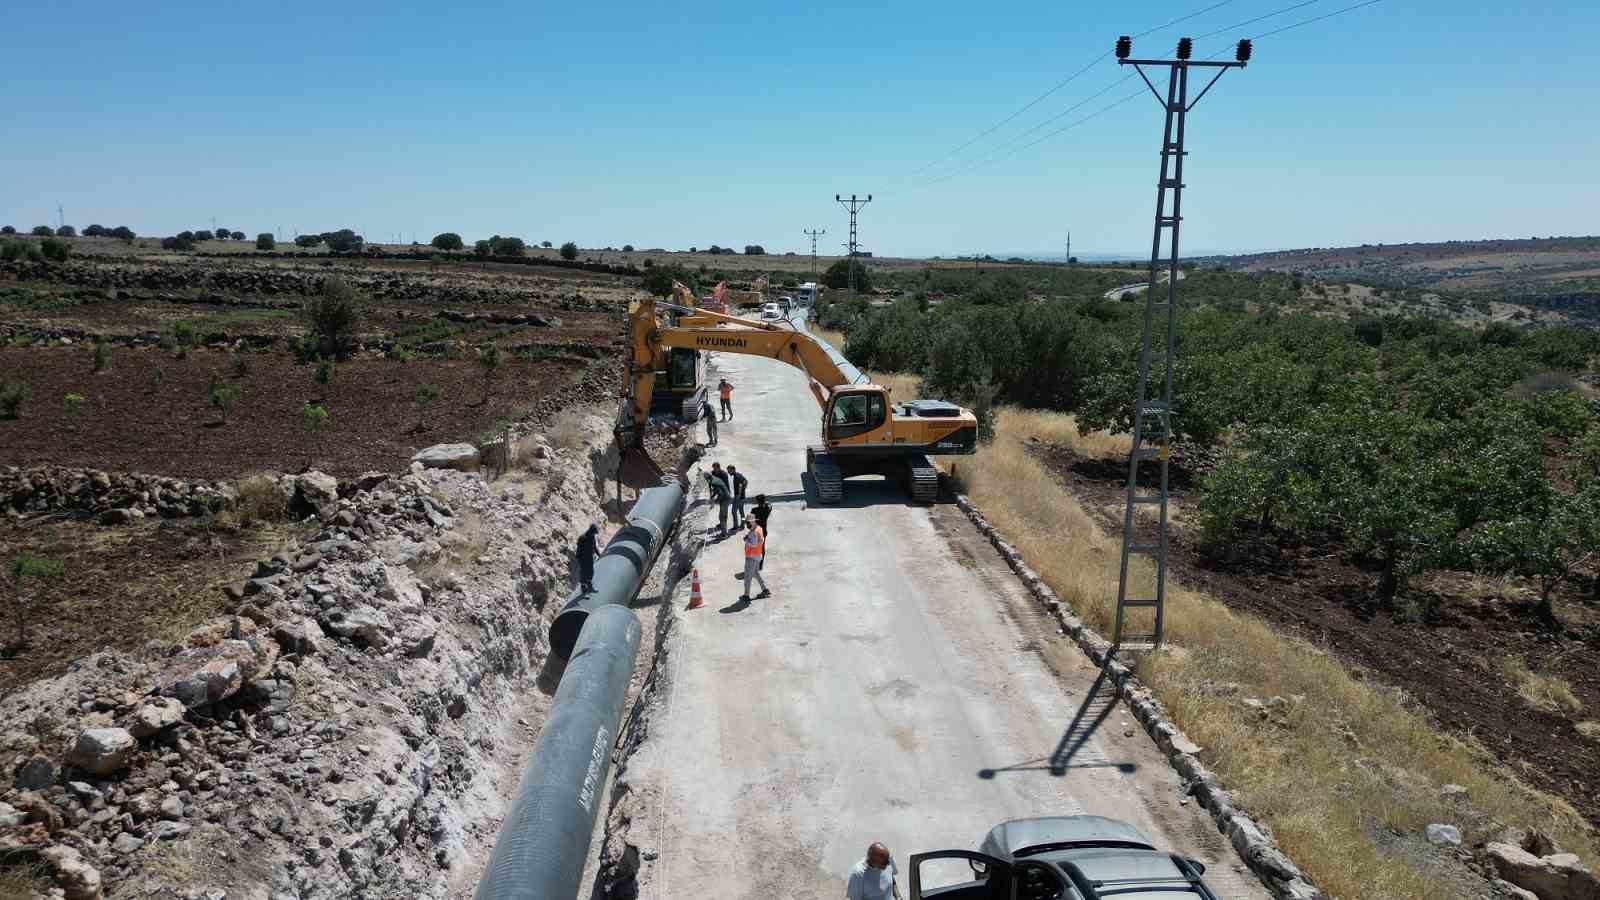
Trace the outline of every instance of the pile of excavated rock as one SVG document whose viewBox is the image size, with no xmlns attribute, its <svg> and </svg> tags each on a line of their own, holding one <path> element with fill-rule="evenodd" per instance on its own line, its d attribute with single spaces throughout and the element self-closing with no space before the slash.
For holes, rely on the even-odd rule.
<svg viewBox="0 0 1600 900">
<path fill-rule="evenodd" d="M 28 467 L 0 466 L 0 509 L 21 513 L 61 510 L 73 510 L 103 514 L 107 524 L 120 524 L 148 516 L 170 518 L 208 515 L 234 506 L 238 498 L 234 485 L 131 473 L 108 473 L 96 470 L 45 465 Z"/>
<path fill-rule="evenodd" d="M 546 630 L 568 588 L 570 543 L 600 507 L 599 489 L 615 459 L 599 450 L 554 450 L 535 436 L 536 458 L 512 477 L 492 484 L 478 474 L 414 464 L 402 476 L 369 475 L 345 485 L 317 510 L 321 530 L 297 548 L 260 562 L 250 579 L 227 590 L 226 612 L 173 642 L 152 642 L 139 654 L 102 652 L 79 661 L 67 675 L 26 686 L 0 703 L 0 863 L 35 862 L 53 874 L 56 896 L 77 900 L 107 896 L 281 900 L 342 897 L 445 897 L 452 874 L 468 863 L 468 845 L 489 836 L 506 800 L 494 779 L 507 765 L 494 754 L 519 717 L 526 726 L 531 686 L 548 652 Z M 606 422 L 595 416 L 585 422 L 594 447 L 607 442 Z"/>
<path fill-rule="evenodd" d="M 1524 900 L 1600 900 L 1600 878 L 1583 866 L 1578 855 L 1566 852 L 1547 835 L 1536 829 L 1510 829 L 1497 840 L 1488 842 L 1480 848 L 1479 854 L 1487 869 L 1500 880 L 1496 883 L 1506 896 Z"/>
</svg>

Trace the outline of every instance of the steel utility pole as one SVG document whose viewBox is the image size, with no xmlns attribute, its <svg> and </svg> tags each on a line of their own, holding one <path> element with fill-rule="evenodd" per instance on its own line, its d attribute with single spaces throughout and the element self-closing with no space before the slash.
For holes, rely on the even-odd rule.
<svg viewBox="0 0 1600 900">
<path fill-rule="evenodd" d="M 813 230 L 806 229 L 802 232 L 809 237 L 811 241 L 811 280 L 814 284 L 816 280 L 816 259 L 817 255 L 816 250 L 818 237 L 827 233 L 825 229 Z"/>
<path fill-rule="evenodd" d="M 1119 36 L 1114 51 L 1120 65 L 1132 65 L 1166 111 L 1148 288 L 1145 299 L 1127 483 L 1117 605 L 1112 650 L 1155 650 L 1163 638 L 1169 514 L 1169 466 L 1171 454 L 1174 374 L 1179 283 L 1179 237 L 1186 115 L 1229 68 L 1244 68 L 1252 54 L 1249 40 L 1238 41 L 1234 62 L 1191 61 L 1192 39 L 1180 38 L 1173 60 L 1130 59 L 1131 37 Z M 1151 556 L 1155 566 L 1155 582 L 1152 596 L 1129 597 L 1130 558 L 1134 553 Z M 1159 505 L 1159 520 L 1155 542 L 1135 534 L 1135 508 L 1141 505 Z M 1126 613 L 1135 610 L 1153 610 L 1153 624 L 1148 631 L 1126 633 Z M 1187 77 L 1191 68 L 1216 69 L 1216 73 L 1191 102 Z M 1159 461 L 1159 489 L 1140 488 L 1140 463 L 1147 460 Z M 1165 98 L 1145 74 L 1144 67 L 1165 67 L 1170 71 Z M 1167 271 L 1166 294 L 1157 300 L 1158 273 L 1163 264 Z M 1152 397 L 1150 381 L 1152 364 L 1160 368 L 1158 394 Z M 1170 232 L 1170 245 L 1163 254 L 1164 232 Z"/>
<path fill-rule="evenodd" d="M 871 202 L 872 198 L 870 194 L 863 199 L 859 199 L 856 195 L 852 194 L 848 200 L 843 199 L 840 195 L 836 194 L 835 200 L 849 210 L 849 233 L 847 263 L 847 271 L 849 275 L 849 286 L 851 294 L 856 293 L 857 241 L 857 215 L 860 208 Z"/>
<path fill-rule="evenodd" d="M 1072 260 L 1070 248 L 1071 244 L 1071 240 L 1070 229 L 1067 234 L 1066 247 L 1066 254 L 1065 261 L 1069 266 Z"/>
</svg>

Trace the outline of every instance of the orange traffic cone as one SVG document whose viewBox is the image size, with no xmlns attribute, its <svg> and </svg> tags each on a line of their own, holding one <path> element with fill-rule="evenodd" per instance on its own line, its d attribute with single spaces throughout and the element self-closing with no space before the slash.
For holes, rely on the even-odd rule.
<svg viewBox="0 0 1600 900">
<path fill-rule="evenodd" d="M 704 605 L 702 596 L 700 580 L 697 567 L 692 570 L 691 595 L 687 609 L 692 610 L 700 608 Z"/>
</svg>

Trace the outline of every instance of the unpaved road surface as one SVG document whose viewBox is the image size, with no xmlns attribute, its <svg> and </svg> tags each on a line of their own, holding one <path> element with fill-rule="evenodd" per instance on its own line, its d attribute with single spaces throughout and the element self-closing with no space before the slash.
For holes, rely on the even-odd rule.
<svg viewBox="0 0 1600 900">
<path fill-rule="evenodd" d="M 1146 290 L 1149 286 L 1148 278 L 1144 281 L 1120 286 L 1105 292 L 1104 297 L 1111 300 L 1121 300 L 1127 295 Z M 1164 269 L 1158 273 L 1158 285 L 1167 283 L 1170 278 L 1169 272 Z M 1181 268 L 1178 272 L 1178 280 L 1182 281 L 1187 277 Z"/>
<path fill-rule="evenodd" d="M 912 852 L 951 848 L 974 849 L 989 827 L 1009 818 L 1084 813 L 1108 815 L 1132 822 L 1162 845 L 1206 862 L 1209 881 L 1222 898 L 1267 897 L 1196 803 L 1182 804 L 1178 778 L 1120 704 L 1071 754 L 1063 774 L 1052 774 L 1049 763 L 1095 682 L 1096 669 L 1049 625 L 993 550 L 953 506 L 910 507 L 897 486 L 871 479 L 847 482 L 845 505 L 825 507 L 808 504 L 802 481 L 805 445 L 816 440 L 820 416 L 799 372 L 774 361 L 719 353 L 714 363 L 735 386 L 735 421 L 725 424 L 710 458 L 737 465 L 775 505 L 766 570 L 774 597 L 738 605 L 743 548 L 736 538 L 708 545 L 698 564 L 707 606 L 684 614 L 670 651 L 666 699 L 627 774 L 642 800 L 630 837 L 646 851 L 640 883 L 642 898 L 838 898 L 846 874 L 874 839 L 889 844 L 904 872 Z"/>
</svg>

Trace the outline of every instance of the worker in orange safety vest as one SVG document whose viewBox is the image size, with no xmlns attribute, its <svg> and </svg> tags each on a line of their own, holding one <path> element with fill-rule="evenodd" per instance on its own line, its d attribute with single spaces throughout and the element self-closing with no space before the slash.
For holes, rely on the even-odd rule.
<svg viewBox="0 0 1600 900">
<path fill-rule="evenodd" d="M 756 599 L 771 597 L 771 592 L 760 571 L 764 550 L 765 534 L 753 519 L 746 519 L 747 531 L 744 541 L 745 562 L 744 581 L 744 591 L 739 600 L 747 602 L 751 600 L 750 591 L 752 578 L 760 584 L 761 590 Z"/>
</svg>

